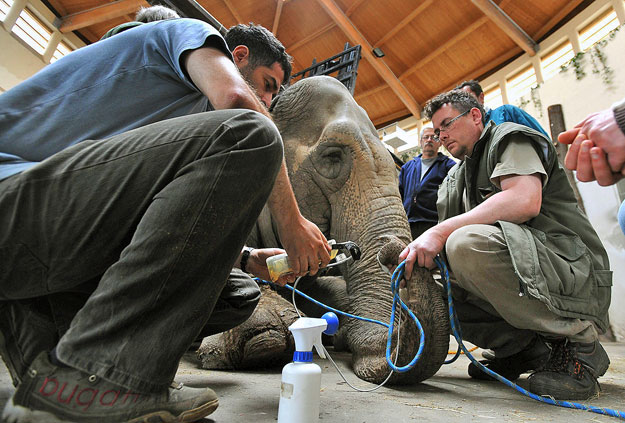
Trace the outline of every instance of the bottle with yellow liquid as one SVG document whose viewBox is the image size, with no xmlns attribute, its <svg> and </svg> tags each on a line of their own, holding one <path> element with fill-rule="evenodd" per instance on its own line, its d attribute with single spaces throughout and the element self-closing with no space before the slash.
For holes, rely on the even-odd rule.
<svg viewBox="0 0 625 423">
<path fill-rule="evenodd" d="M 267 258 L 266 262 L 270 277 L 271 281 L 276 282 L 280 277 L 293 273 L 292 269 L 289 263 L 289 259 L 287 253 L 284 253 Z M 335 258 L 338 252 L 338 249 L 332 249 L 330 253 L 330 258 L 331 260 Z M 331 245 L 335 244 L 335 240 L 330 240 L 327 242 Z"/>
</svg>

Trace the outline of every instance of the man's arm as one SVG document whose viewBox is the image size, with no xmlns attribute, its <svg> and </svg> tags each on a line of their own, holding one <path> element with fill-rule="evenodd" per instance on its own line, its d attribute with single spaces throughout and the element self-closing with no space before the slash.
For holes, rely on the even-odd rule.
<svg viewBox="0 0 625 423">
<path fill-rule="evenodd" d="M 329 252 L 331 248 L 324 236 L 315 224 L 309 221 L 302 216 L 297 205 L 288 176 L 284 159 L 269 198 L 268 203 L 271 213 L 277 223 L 280 239 L 290 258 L 294 274 L 300 276 L 308 272 L 312 275 L 316 274 L 321 262 L 321 267 L 326 267 L 330 260 Z M 235 64 L 217 48 L 205 47 L 188 52 L 183 59 L 183 63 L 192 81 L 208 98 L 215 109 L 242 108 L 254 110 L 271 118 L 267 110 L 254 91 L 241 76 Z"/>
<path fill-rule="evenodd" d="M 414 265 L 430 268 L 434 267 L 433 258 L 442 251 L 449 236 L 457 229 L 472 224 L 493 224 L 499 220 L 517 223 L 524 223 L 539 214 L 542 202 L 542 182 L 541 175 L 537 173 L 530 175 L 509 175 L 500 177 L 501 191 L 493 195 L 472 210 L 446 220 L 431 228 L 411 243 L 399 256 L 399 260 L 407 260 L 405 269 L 406 279 L 410 278 Z"/>
<path fill-rule="evenodd" d="M 217 110 L 239 108 L 254 110 L 271 118 L 266 108 L 252 89 L 243 78 L 235 64 L 219 49 L 211 47 L 205 47 L 185 52 L 182 60 L 183 65 L 192 81 L 209 100 L 212 106 Z"/>
<path fill-rule="evenodd" d="M 572 170 L 578 170 L 578 179 L 585 182 L 596 179 L 593 171 L 587 173 L 588 169 L 599 166 L 598 172 L 603 173 L 603 158 L 607 155 L 607 160 L 615 181 L 619 179 L 625 171 L 625 99 L 609 109 L 590 114 L 573 128 L 560 134 L 558 138 L 559 143 L 572 144 L 565 158 L 565 166 Z M 601 185 L 607 185 L 610 178 L 600 180 Z"/>
</svg>

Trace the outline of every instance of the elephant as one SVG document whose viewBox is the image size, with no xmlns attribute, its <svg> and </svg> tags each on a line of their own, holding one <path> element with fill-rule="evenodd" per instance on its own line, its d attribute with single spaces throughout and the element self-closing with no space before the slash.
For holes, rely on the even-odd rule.
<svg viewBox="0 0 625 423">
<path fill-rule="evenodd" d="M 387 322 L 390 318 L 393 297 L 390 287 L 390 276 L 378 263 L 396 264 L 399 253 L 410 240 L 410 231 L 398 188 L 397 168 L 364 110 L 355 101 L 347 89 L 335 78 L 320 75 L 296 82 L 273 101 L 270 112 L 283 138 L 285 159 L 290 179 L 301 213 L 317 225 L 328 239 L 355 242 L 361 249 L 362 259 L 337 266 L 324 275 L 302 278 L 297 287 L 313 297 L 335 308 L 349 313 Z M 287 328 L 298 316 L 292 304 L 267 287 L 263 287 L 262 299 L 252 317 L 245 323 L 227 332 L 204 339 L 198 353 L 204 368 L 239 369 L 284 364 L 292 359 L 294 344 Z M 416 270 L 407 288 L 407 303 L 421 321 L 426 341 L 422 356 L 413 369 L 407 372 L 393 374 L 388 383 L 409 384 L 421 382 L 436 373 L 446 358 L 449 342 L 449 323 L 443 293 L 427 269 Z M 387 327 L 340 316 L 340 329 L 333 339 L 335 349 L 351 350 L 353 371 L 360 379 L 379 384 L 388 376 L 389 368 L 385 358 Z M 280 247 L 268 208 L 264 208 L 247 242 L 251 247 Z M 403 312 L 397 366 L 403 365 L 412 359 L 419 345 L 419 331 Z M 327 310 L 300 300 L 297 305 L 309 316 L 319 316 Z M 398 346 L 393 333 L 393 358 Z M 279 292 L 289 298 L 291 293 L 283 288 Z"/>
</svg>

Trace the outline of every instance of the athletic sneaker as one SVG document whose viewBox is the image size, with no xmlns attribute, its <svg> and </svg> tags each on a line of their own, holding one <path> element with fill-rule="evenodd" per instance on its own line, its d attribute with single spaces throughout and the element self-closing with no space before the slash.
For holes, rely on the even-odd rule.
<svg viewBox="0 0 625 423">
<path fill-rule="evenodd" d="M 542 370 L 531 375 L 529 379 L 529 391 L 538 395 L 551 397 L 558 400 L 585 400 L 597 396 L 600 389 L 597 379 L 607 371 L 610 363 L 609 357 L 599 342 L 583 343 L 575 343 L 564 340 L 552 343 L 552 353 L 548 363 Z"/>
<path fill-rule="evenodd" d="M 2 417 L 6 423 L 28 423 L 35 422 L 58 423 L 76 422 L 95 423 L 172 423 L 193 422 L 210 414 L 218 407 L 218 400 L 215 392 L 207 388 L 192 388 L 181 385 L 169 387 L 166 392 L 152 394 L 138 393 L 94 375 L 90 375 L 70 367 L 58 367 L 51 363 L 47 353 L 40 353 L 28 369 L 15 392 L 5 407 Z"/>
</svg>

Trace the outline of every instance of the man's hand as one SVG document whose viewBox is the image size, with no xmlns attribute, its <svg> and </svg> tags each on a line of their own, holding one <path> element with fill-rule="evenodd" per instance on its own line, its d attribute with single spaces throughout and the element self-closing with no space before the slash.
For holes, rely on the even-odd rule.
<svg viewBox="0 0 625 423">
<path fill-rule="evenodd" d="M 270 277 L 266 262 L 267 258 L 284 253 L 284 250 L 276 248 L 264 248 L 260 249 L 253 249 L 250 254 L 246 267 L 246 270 L 255 276 L 264 280 L 270 281 Z M 296 275 L 290 274 L 280 277 L 275 283 L 281 286 L 294 282 Z"/>
<path fill-rule="evenodd" d="M 410 280 L 414 266 L 425 267 L 431 269 L 435 267 L 434 259 L 443 249 L 448 236 L 445 236 L 444 232 L 440 230 L 440 224 L 431 228 L 409 244 L 399 255 L 399 262 L 406 260 L 404 278 L 406 280 Z"/>
<path fill-rule="evenodd" d="M 291 268 L 296 276 L 302 276 L 306 274 L 315 275 L 319 269 L 327 266 L 330 261 L 330 254 L 331 248 L 323 234 L 315 224 L 305 218 L 300 214 L 296 221 L 289 224 L 279 230 L 280 240 L 287 252 Z"/>
<path fill-rule="evenodd" d="M 591 147 L 587 150 L 582 152 L 582 144 L 584 140 L 590 140 L 594 146 L 599 147 L 607 157 L 607 161 L 612 173 L 620 173 L 625 166 L 625 136 L 616 122 L 614 116 L 612 109 L 607 109 L 589 115 L 582 121 L 577 124 L 574 128 L 564 132 L 558 136 L 558 141 L 564 144 L 572 144 L 565 160 L 565 166 L 572 170 L 576 170 L 577 163 L 587 164 L 583 157 L 579 157 L 580 153 L 587 154 Z"/>
<path fill-rule="evenodd" d="M 593 142 L 586 139 L 585 135 L 580 133 L 575 138 L 565 158 L 565 166 L 570 169 L 576 169 L 576 175 L 578 180 L 582 182 L 587 182 L 595 180 L 602 186 L 608 186 L 614 184 L 623 177 L 623 173 L 613 172 L 609 165 L 606 155 L 600 147 L 595 146 Z M 625 172 L 625 166 L 622 171 Z"/>
</svg>

